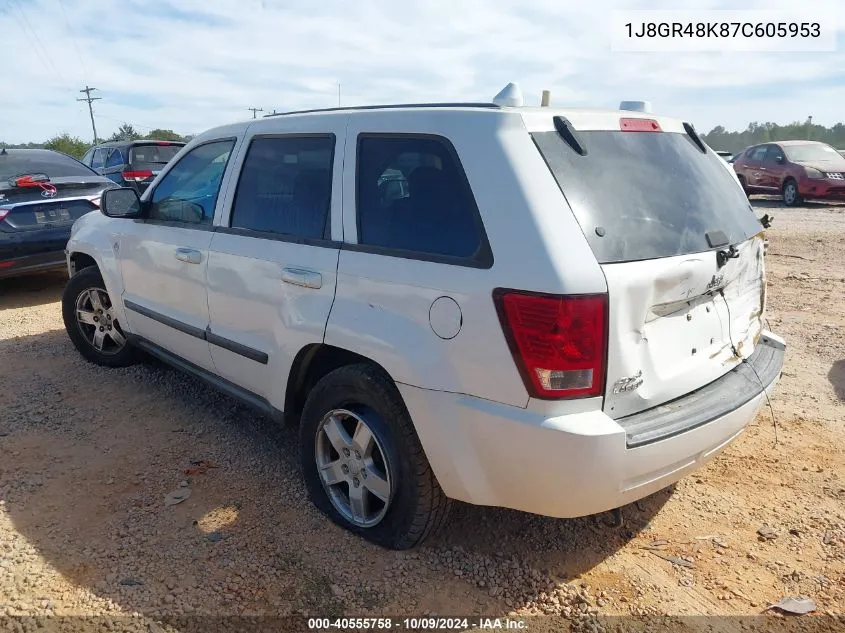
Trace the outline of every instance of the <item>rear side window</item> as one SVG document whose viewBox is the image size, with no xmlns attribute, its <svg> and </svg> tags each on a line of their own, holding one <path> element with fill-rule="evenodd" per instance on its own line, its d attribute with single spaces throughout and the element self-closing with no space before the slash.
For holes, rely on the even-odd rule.
<svg viewBox="0 0 845 633">
<path fill-rule="evenodd" d="M 765 162 L 773 164 L 776 164 L 783 161 L 784 157 L 783 151 L 777 146 L 772 145 L 768 147 L 765 159 Z"/>
<path fill-rule="evenodd" d="M 762 146 L 752 150 L 749 155 L 748 159 L 752 161 L 761 161 L 764 159 L 767 152 L 767 146 Z"/>
<path fill-rule="evenodd" d="M 107 168 L 116 167 L 122 166 L 124 163 L 122 154 L 119 149 L 115 148 L 108 156 L 105 167 Z"/>
<path fill-rule="evenodd" d="M 357 203 L 359 244 L 435 256 L 470 258 L 477 254 L 484 241 L 477 209 L 466 178 L 451 144 L 439 137 L 363 135 L 358 140 Z"/>
<path fill-rule="evenodd" d="M 606 131 L 580 131 L 578 136 L 587 152 L 582 155 L 573 150 L 557 132 L 534 133 L 533 137 L 561 189 L 598 261 L 608 263 L 651 259 L 696 253 L 711 250 L 706 233 L 722 230 L 732 244 L 739 244 L 762 230 L 742 190 L 730 173 L 731 167 L 712 152 L 702 153 L 689 136 L 682 133 Z"/>
<path fill-rule="evenodd" d="M 130 150 L 130 164 L 142 163 L 166 164 L 182 149 L 183 145 L 177 145 L 169 144 L 160 144 L 140 145 L 132 146 Z"/>
<path fill-rule="evenodd" d="M 232 209 L 231 227 L 303 238 L 317 239 L 328 237 L 333 157 L 335 139 L 333 135 L 315 137 L 256 137 L 251 143 L 241 173 Z"/>
<path fill-rule="evenodd" d="M 94 151 L 91 167 L 95 169 L 99 168 L 103 168 L 105 162 L 106 156 L 110 148 L 99 148 Z"/>
</svg>

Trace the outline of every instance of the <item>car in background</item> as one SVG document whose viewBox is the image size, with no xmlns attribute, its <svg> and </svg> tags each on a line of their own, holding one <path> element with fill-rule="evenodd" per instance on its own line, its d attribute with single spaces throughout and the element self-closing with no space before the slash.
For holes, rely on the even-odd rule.
<svg viewBox="0 0 845 633">
<path fill-rule="evenodd" d="M 133 188 L 141 195 L 159 172 L 181 149 L 186 143 L 172 141 L 144 140 L 134 141 L 111 141 L 92 147 L 82 159 L 83 163 L 121 186 Z"/>
<path fill-rule="evenodd" d="M 743 151 L 733 163 L 733 167 L 746 194 L 781 194 L 785 206 L 796 206 L 806 199 L 832 199 L 845 200 L 845 158 L 836 149 L 825 143 L 813 141 L 791 140 L 752 146 Z"/>
<path fill-rule="evenodd" d="M 97 211 L 103 191 L 116 187 L 115 183 L 67 155 L 46 149 L 1 149 L 0 154 L 0 278 L 38 271 L 65 268 L 66 261 L 64 249 L 68 241 L 73 223 L 89 211 Z"/>
</svg>

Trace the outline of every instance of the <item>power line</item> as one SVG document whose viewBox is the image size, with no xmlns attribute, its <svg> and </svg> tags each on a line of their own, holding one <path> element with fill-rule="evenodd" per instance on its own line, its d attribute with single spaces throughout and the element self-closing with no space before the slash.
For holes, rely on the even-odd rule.
<svg viewBox="0 0 845 633">
<path fill-rule="evenodd" d="M 248 111 L 252 111 L 253 113 L 253 118 L 256 119 L 257 117 L 257 112 L 264 112 L 263 108 L 259 108 L 251 107 L 252 108 L 247 108 Z"/>
<path fill-rule="evenodd" d="M 85 88 L 78 92 L 87 94 L 85 98 L 77 99 L 77 101 L 86 101 L 88 104 L 90 118 L 91 120 L 94 137 L 93 143 L 96 144 L 98 138 L 95 123 L 93 112 L 92 101 L 102 99 L 99 97 L 91 97 L 90 93 L 98 89 L 86 85 Z"/>
<path fill-rule="evenodd" d="M 21 6 L 17 0 L 12 0 L 9 6 L 17 9 L 24 23 L 31 33 L 34 39 L 34 43 L 31 39 L 30 43 L 36 51 L 39 57 L 51 70 L 59 78 L 61 74 L 53 63 L 48 54 L 39 37 L 26 16 L 25 10 Z M 22 23 L 22 30 L 25 30 Z"/>
<path fill-rule="evenodd" d="M 82 80 L 86 79 L 87 71 L 73 30 L 67 15 L 64 5 L 63 0 L 58 0 L 59 5 L 69 32 L 70 33 L 72 42 L 82 69 Z"/>
</svg>

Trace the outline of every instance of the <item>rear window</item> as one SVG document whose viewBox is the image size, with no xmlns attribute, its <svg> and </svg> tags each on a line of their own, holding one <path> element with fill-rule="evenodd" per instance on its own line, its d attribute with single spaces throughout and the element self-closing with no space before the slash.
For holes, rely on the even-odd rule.
<svg viewBox="0 0 845 633">
<path fill-rule="evenodd" d="M 35 151 L 31 153 L 26 150 L 19 152 L 12 150 L 7 150 L 7 154 L 0 156 L 0 187 L 10 178 L 21 175 L 34 174 L 45 174 L 50 178 L 97 175 L 92 170 L 78 161 L 63 154 L 46 151 Z"/>
<path fill-rule="evenodd" d="M 660 258 L 712 250 L 706 238 L 706 232 L 721 230 L 733 245 L 745 241 L 762 229 L 743 192 L 730 173 L 728 165 L 713 153 L 703 154 L 688 135 L 676 133 L 604 131 L 587 131 L 577 133 L 588 152 L 583 156 L 575 152 L 557 132 L 536 133 L 532 135 L 560 187 L 599 263 L 610 263 Z"/>
<path fill-rule="evenodd" d="M 184 145 L 176 145 L 172 144 L 164 145 L 153 144 L 151 145 L 141 145 L 132 147 L 130 153 L 130 164 L 141 163 L 154 163 L 165 164 L 171 160 L 181 149 Z"/>
</svg>

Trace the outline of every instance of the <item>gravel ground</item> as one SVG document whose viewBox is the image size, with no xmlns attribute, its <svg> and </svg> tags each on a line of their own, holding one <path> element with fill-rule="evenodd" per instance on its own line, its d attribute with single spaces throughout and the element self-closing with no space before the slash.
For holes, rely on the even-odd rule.
<svg viewBox="0 0 845 633">
<path fill-rule="evenodd" d="M 65 279 L 58 273 L 0 282 L 0 616 L 91 615 L 135 615 L 137 624 L 165 616 L 277 614 L 346 615 L 454 614 L 751 615 L 788 595 L 811 596 L 821 613 L 842 614 L 845 606 L 845 380 L 845 206 L 817 205 L 791 210 L 767 199 L 754 199 L 756 207 L 775 216 L 768 256 L 770 326 L 789 343 L 784 375 L 770 405 L 737 441 L 700 473 L 623 510 L 624 526 L 611 529 L 600 516 L 559 521 L 507 510 L 460 505 L 445 531 L 420 549 L 402 553 L 381 550 L 332 525 L 308 503 L 299 471 L 295 435 L 193 380 L 152 361 L 123 370 L 105 370 L 82 361 L 62 330 L 59 298 Z M 165 496 L 174 491 L 191 492 L 182 504 L 165 506 Z M 14 619 L 9 626 L 28 628 Z"/>
</svg>

